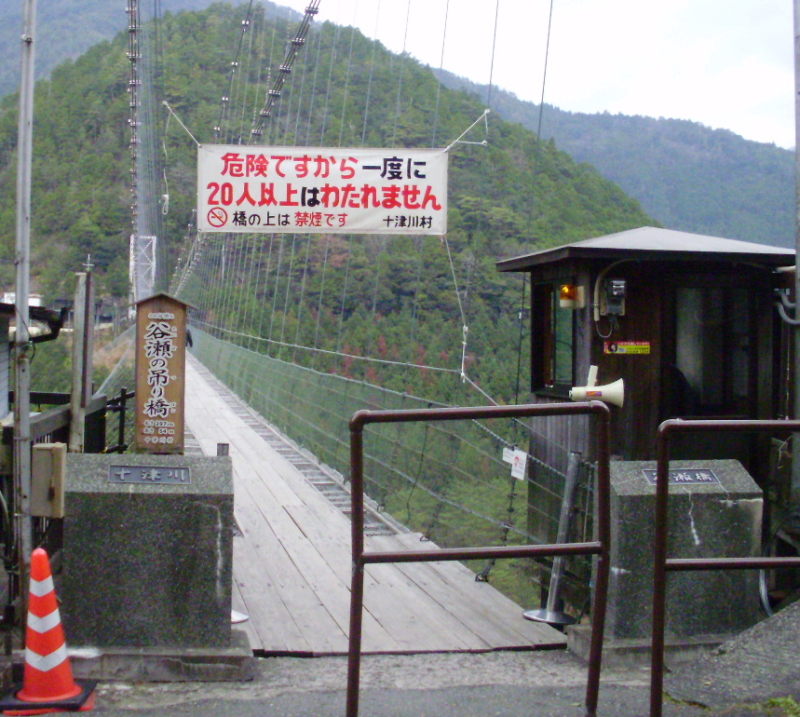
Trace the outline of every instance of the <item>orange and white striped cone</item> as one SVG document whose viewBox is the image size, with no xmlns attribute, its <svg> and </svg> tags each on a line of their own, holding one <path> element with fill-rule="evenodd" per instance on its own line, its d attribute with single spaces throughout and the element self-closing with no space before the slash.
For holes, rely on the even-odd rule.
<svg viewBox="0 0 800 717">
<path fill-rule="evenodd" d="M 75 682 L 70 665 L 47 552 L 40 548 L 32 552 L 23 688 L 0 700 L 0 709 L 7 715 L 33 715 L 64 711 L 88 711 L 94 707 L 94 683 L 81 685 Z"/>
</svg>

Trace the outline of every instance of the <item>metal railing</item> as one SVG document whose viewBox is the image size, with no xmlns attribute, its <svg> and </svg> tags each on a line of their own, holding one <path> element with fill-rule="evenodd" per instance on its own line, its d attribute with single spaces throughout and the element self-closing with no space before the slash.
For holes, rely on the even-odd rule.
<svg viewBox="0 0 800 717">
<path fill-rule="evenodd" d="M 800 432 L 800 421 L 758 420 L 692 420 L 670 419 L 660 425 L 657 438 L 657 468 L 653 596 L 652 611 L 650 717 L 661 717 L 663 704 L 664 660 L 666 614 L 666 591 L 667 573 L 673 571 L 736 570 L 787 567 L 800 567 L 800 557 L 738 557 L 716 558 L 667 558 L 669 477 L 669 442 L 672 434 L 695 432 Z"/>
<path fill-rule="evenodd" d="M 32 406 L 53 406 L 31 417 L 30 422 L 31 440 L 33 444 L 48 442 L 69 442 L 69 430 L 71 417 L 70 406 L 70 394 L 64 393 L 30 392 L 30 402 Z M 95 394 L 85 409 L 85 453 L 99 453 L 105 449 L 105 419 L 107 399 L 105 395 Z M 3 445 L 13 445 L 13 425 L 3 426 L 2 441 Z M 10 404 L 14 403 L 14 392 L 9 392 Z"/>
<path fill-rule="evenodd" d="M 124 453 L 129 446 L 125 440 L 126 428 L 130 428 L 133 433 L 133 410 L 128 411 L 128 402 L 135 398 L 135 391 L 128 391 L 123 385 L 120 390 L 117 396 L 108 400 L 106 408 L 108 413 L 116 413 L 117 419 L 116 443 L 113 445 L 106 445 L 103 452 L 108 453 Z M 109 433 L 111 433 L 111 429 L 109 425 Z"/>
<path fill-rule="evenodd" d="M 550 404 L 385 411 L 357 411 L 350 420 L 352 572 L 346 717 L 358 717 L 363 606 L 364 574 L 366 565 L 383 563 L 428 562 L 496 558 L 535 557 L 551 557 L 573 555 L 598 555 L 586 697 L 587 717 L 594 717 L 597 709 L 609 577 L 610 511 L 609 450 L 609 410 L 605 404 L 595 401 L 588 403 Z M 576 414 L 593 414 L 596 419 L 597 459 L 597 540 L 581 543 L 438 549 L 429 551 L 379 552 L 364 552 L 364 478 L 363 431 L 367 424 L 386 423 L 447 421 Z"/>
</svg>

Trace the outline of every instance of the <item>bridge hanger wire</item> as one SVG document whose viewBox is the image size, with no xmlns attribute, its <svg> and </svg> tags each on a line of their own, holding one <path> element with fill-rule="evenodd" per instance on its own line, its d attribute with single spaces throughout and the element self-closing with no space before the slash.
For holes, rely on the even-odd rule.
<svg viewBox="0 0 800 717">
<path fill-rule="evenodd" d="M 358 2 L 356 1 L 354 7 L 354 14 L 350 36 L 348 59 L 344 89 L 338 141 L 338 147 L 342 146 L 345 123 L 346 112 L 348 104 L 348 94 L 352 69 L 353 51 L 356 28 L 356 19 L 358 8 Z M 350 272 L 352 253 L 353 236 L 351 233 L 348 240 L 348 249 L 343 291 L 340 309 L 339 324 L 337 342 L 337 354 L 341 349 L 341 342 L 346 306 L 346 301 Z"/>
<path fill-rule="evenodd" d="M 437 134 L 438 128 L 440 104 L 442 84 L 441 81 L 437 81 L 437 90 L 435 104 L 433 128 L 431 147 L 436 147 Z M 449 14 L 449 4 L 450 0 L 446 0 L 442 37 L 442 41 L 439 68 L 441 74 L 444 64 L 445 51 Z"/>
<path fill-rule="evenodd" d="M 245 144 L 243 140 L 245 129 L 246 114 L 248 107 L 248 94 L 250 86 L 249 79 L 252 65 L 253 51 L 253 41 L 255 32 L 254 30 L 247 33 L 248 43 L 247 53 L 245 55 L 245 62 L 241 72 L 238 73 L 238 82 L 241 87 L 241 107 L 239 123 L 239 130 L 238 134 L 239 144 Z"/>
<path fill-rule="evenodd" d="M 279 342 L 283 344 L 285 336 L 286 319 L 287 319 L 289 304 L 289 298 L 292 282 L 293 269 L 298 234 L 292 234 L 291 250 L 289 263 L 286 280 L 286 287 L 280 336 Z M 279 352 L 279 358 L 283 354 Z"/>
<path fill-rule="evenodd" d="M 166 290 L 168 282 L 167 270 L 170 245 L 167 234 L 168 228 L 164 218 L 169 213 L 169 187 L 166 170 L 167 166 L 167 158 L 165 154 L 163 159 L 157 156 L 157 148 L 154 137 L 153 148 L 154 175 L 160 174 L 163 185 L 163 191 L 160 197 L 161 201 L 160 212 L 157 204 L 153 203 L 153 210 L 156 215 L 156 224 L 161 240 L 156 246 L 157 259 L 156 263 L 154 281 L 156 287 L 161 290 Z M 155 94 L 151 104 L 153 115 L 153 128 L 160 126 L 159 117 L 163 112 L 160 100 L 164 98 L 165 91 L 163 82 L 164 72 L 164 53 L 162 39 L 163 31 L 161 26 L 163 13 L 160 0 L 153 0 L 153 32 L 155 49 L 154 78 L 154 88 Z"/>
<path fill-rule="evenodd" d="M 491 107 L 494 67 L 497 38 L 500 10 L 500 0 L 496 0 L 495 7 L 495 14 L 493 34 L 488 86 L 486 104 L 487 108 Z"/>
<path fill-rule="evenodd" d="M 302 312 L 304 304 L 305 291 L 310 260 L 310 252 L 313 235 L 309 233 L 306 237 L 306 254 L 303 266 L 303 271 L 301 283 L 300 298 L 298 302 L 296 322 L 297 323 L 294 340 L 295 345 L 299 344 L 300 340 L 300 332 L 302 321 Z M 293 364 L 296 360 L 296 349 L 293 348 L 291 358 Z"/>
<path fill-rule="evenodd" d="M 288 45 L 284 59 L 278 69 L 275 82 L 265 96 L 265 107 L 259 114 L 254 104 L 249 141 L 251 145 L 261 139 L 263 125 L 271 118 L 274 106 L 281 97 L 285 80 L 291 71 L 298 49 L 302 46 L 313 11 L 312 7 L 312 14 L 306 13 L 303 17 L 303 22 L 293 36 L 289 34 L 289 22 L 290 14 L 287 8 L 286 24 L 287 40 Z M 269 52 L 269 57 L 265 54 L 266 36 L 266 23 L 262 27 L 260 47 L 257 60 L 259 64 L 259 78 L 254 100 L 257 104 L 263 73 L 267 72 L 266 82 L 269 84 L 272 72 L 278 26 L 277 17 L 272 24 Z M 263 286 L 264 307 L 258 312 L 257 301 L 253 302 L 254 317 L 250 320 L 255 325 L 255 313 L 260 313 L 258 334 L 261 335 L 264 325 L 266 298 L 269 287 L 270 270 L 276 235 L 271 233 Z M 270 313 L 270 333 L 274 328 L 274 318 L 277 301 L 280 265 L 271 286 L 272 298 L 272 309 Z M 253 256 L 258 242 L 262 246 L 256 271 L 255 288 L 255 296 L 258 297 L 258 274 L 263 264 L 264 247 L 265 241 L 257 242 L 259 235 L 253 234 Z M 276 122 L 269 122 L 269 140 L 271 141 Z M 283 257 L 283 240 L 281 236 L 280 242 L 279 259 L 282 264 Z M 243 330 L 247 329 L 247 321 L 245 316 L 242 322 Z M 252 270 L 256 261 L 249 261 Z M 248 286 L 252 286 L 252 272 Z M 279 103 L 279 113 L 280 107 L 286 103 Z M 251 342 L 257 341 L 252 337 Z M 266 10 L 264 16 L 266 22 Z"/>
<path fill-rule="evenodd" d="M 295 119 L 295 124 L 293 136 L 295 145 L 299 145 L 300 127 L 302 116 L 302 111 L 304 103 L 302 99 L 305 95 L 310 63 L 309 59 L 313 51 L 319 44 L 320 32 L 315 32 L 310 34 L 310 38 L 308 42 L 308 49 L 300 55 L 300 61 L 302 65 L 302 73 L 300 83 L 300 90 Z"/>
<path fill-rule="evenodd" d="M 349 53 L 343 93 L 342 111 L 340 121 L 340 127 L 338 141 L 338 147 L 342 147 L 343 136 L 345 124 L 346 111 L 348 103 L 348 94 L 349 92 L 352 68 L 353 52 L 355 36 L 357 31 L 356 20 L 358 9 L 358 1 L 356 0 L 354 4 L 354 13 L 350 36 Z"/>
<path fill-rule="evenodd" d="M 260 303 L 265 304 L 268 290 L 268 285 L 271 274 L 272 259 L 274 247 L 275 234 L 271 233 L 269 236 L 269 248 L 267 260 L 267 266 L 265 271 L 263 287 L 263 298 Z M 258 337 L 262 337 L 264 334 L 264 322 L 266 314 L 266 311 L 262 310 L 260 314 Z M 258 295 L 256 291 L 256 298 Z"/>
<path fill-rule="evenodd" d="M 277 265 L 273 285 L 273 292 L 270 325 L 268 336 L 269 342 L 267 349 L 267 355 L 271 355 L 270 350 L 272 346 L 272 339 L 275 320 L 275 315 L 278 293 L 281 269 L 283 261 L 284 245 L 284 234 L 277 234 L 279 243 L 278 250 Z"/>
<path fill-rule="evenodd" d="M 288 45 L 292 40 L 290 18 L 290 13 L 287 8 L 285 22 L 286 44 L 283 59 L 275 72 L 275 58 L 280 56 L 280 48 L 276 51 L 279 23 L 277 18 L 273 21 L 270 42 L 269 57 L 262 56 L 258 60 L 267 71 L 267 84 L 269 84 L 273 76 L 272 87 L 265 96 L 265 109 L 253 117 L 253 124 L 250 131 L 250 143 L 254 144 L 262 138 L 261 129 L 267 122 L 269 129 L 269 142 L 273 139 L 273 134 L 277 130 L 280 113 L 286 102 L 279 102 L 283 97 L 284 85 L 289 72 L 282 72 L 280 67 L 289 68 L 294 60 L 289 58 L 289 54 L 294 45 Z M 278 259 L 277 269 L 273 278 L 266 271 L 264 278 L 264 292 L 261 304 L 261 319 L 260 324 L 263 331 L 263 322 L 268 312 L 270 317 L 270 339 L 275 326 L 275 314 L 278 301 L 278 293 L 280 281 L 280 271 L 283 264 L 283 236 L 279 236 Z M 268 264 L 272 264 L 276 238 L 274 232 L 270 237 Z M 267 295 L 271 291 L 273 304 L 267 313 Z M 299 29 L 294 35 L 298 38 L 301 33 Z M 268 282 L 272 279 L 271 286 Z M 278 116 L 274 117 L 275 112 Z"/>
<path fill-rule="evenodd" d="M 278 313 L 277 301 L 279 287 L 277 285 L 273 287 L 272 294 L 272 310 L 270 318 L 270 331 L 267 341 L 270 345 L 274 345 L 276 343 L 274 339 L 276 330 L 275 325 L 276 314 Z M 219 267 L 221 271 L 232 271 L 228 266 L 228 258 L 225 253 L 225 249 L 224 246 L 218 257 Z M 323 128 L 326 127 L 330 101 L 330 95 L 331 67 L 329 67 L 329 86 L 326 91 L 326 111 L 323 120 Z M 276 283 L 279 283 L 281 279 L 281 271 L 283 259 L 283 245 L 281 239 L 281 244 L 278 255 L 278 269 L 275 275 L 275 279 Z M 315 330 L 315 344 L 314 349 L 318 348 L 319 324 L 322 312 L 318 311 L 317 322 L 317 327 Z M 291 274 L 289 274 L 285 280 L 287 282 L 286 287 L 287 292 L 284 296 L 284 305 L 285 309 L 288 309 L 288 305 L 286 302 L 286 297 L 290 291 Z M 409 0 L 406 10 L 406 37 L 407 35 L 411 8 L 411 4 Z M 327 268 L 327 262 L 329 255 L 329 246 L 326 246 L 325 259 L 325 263 L 323 269 L 323 284 L 324 282 L 324 273 Z M 365 114 L 364 127 L 368 127 L 368 119 L 369 103 L 365 107 Z M 484 121 L 484 126 L 488 132 L 488 124 L 486 120 L 486 111 L 483 116 L 475 123 L 473 124 L 473 128 L 482 118 Z M 271 260 L 271 256 L 273 252 L 273 247 L 274 239 L 272 239 L 270 247 L 270 252 L 267 263 L 269 268 Z M 398 81 L 398 97 L 402 100 L 402 84 Z M 480 391 L 485 394 L 475 383 L 467 378 L 468 383 Z M 451 272 L 455 278 L 455 268 L 452 262 L 452 255 L 449 259 L 451 263 Z M 462 350 L 462 367 L 464 366 L 466 357 L 465 350 Z M 299 108 L 302 103 L 302 95 L 298 99 L 298 115 L 299 113 Z M 269 277 L 265 275 L 264 280 L 264 286 L 266 287 L 269 280 Z M 241 252 L 236 252 L 236 259 L 241 260 Z M 320 293 L 320 305 L 322 304 L 324 291 Z M 334 32 L 334 45 L 335 45 L 338 33 Z M 319 67 L 319 66 L 315 66 L 315 80 Z M 251 41 L 247 46 L 251 48 L 255 44 Z M 306 255 L 308 256 L 310 251 L 310 247 L 307 247 Z M 303 293 L 305 284 L 301 285 L 301 294 Z M 346 116 L 346 106 L 343 111 L 343 116 Z M 298 323 L 298 330 L 295 335 L 298 336 L 300 327 Z M 240 37 L 240 46 L 243 46 L 243 41 Z M 397 115 L 395 118 L 395 128 L 397 124 Z M 341 338 L 338 338 L 336 342 L 341 343 Z M 362 136 L 366 136 L 364 131 L 362 128 Z M 309 129 L 310 127 L 311 118 L 309 115 Z M 462 324 L 466 326 L 465 322 L 462 317 Z M 343 126 L 340 132 L 340 136 L 342 136 Z M 307 272 L 307 266 L 304 270 L 305 275 Z M 374 71 L 374 66 L 372 66 L 370 71 Z M 351 34 L 351 44 L 353 41 L 353 37 Z M 246 31 L 245 29 L 242 34 L 242 38 Z M 443 39 L 443 52 L 445 43 Z M 376 285 L 377 283 L 377 272 L 376 270 Z M 286 322 L 284 316 L 282 323 Z M 279 343 L 285 343 L 282 339 Z M 409 365 L 414 361 L 408 361 Z M 321 47 L 321 40 L 318 46 Z M 346 294 L 343 295 L 346 301 Z M 376 30 L 377 28 L 377 18 L 376 20 Z M 263 313 L 262 315 L 262 324 L 263 322 Z M 463 314 L 463 307 L 461 307 L 462 312 Z M 446 23 L 445 25 L 445 33 L 446 31 Z M 251 267 L 255 264 L 251 263 Z M 264 267 L 262 263 L 260 267 Z M 285 325 L 284 327 L 284 335 L 285 333 Z M 340 27 L 338 24 L 337 29 Z M 227 104 L 230 106 L 230 102 Z M 416 319 L 416 313 L 414 317 Z M 285 338 L 285 334 L 282 338 Z M 235 266 L 233 270 L 235 271 Z M 464 373 L 463 371 L 459 373 Z"/>
<path fill-rule="evenodd" d="M 314 350 L 316 351 L 318 347 L 320 326 L 322 315 L 322 305 L 326 282 L 330 244 L 330 236 L 329 233 L 326 237 L 325 249 L 321 279 L 321 285 L 318 302 L 316 322 L 314 336 Z M 315 353 L 313 359 L 312 367 L 316 368 L 318 359 L 320 354 Z"/>
<path fill-rule="evenodd" d="M 403 79 L 405 64 L 403 60 L 406 56 L 407 41 L 408 35 L 408 30 L 411 7 L 411 0 L 407 0 L 406 12 L 406 16 L 401 54 L 400 68 L 398 74 L 398 85 L 393 128 L 390 146 L 395 146 L 397 133 L 398 119 L 401 113 L 401 99 L 403 84 Z"/>
<path fill-rule="evenodd" d="M 223 314 L 231 317 L 237 330 L 244 334 L 249 333 L 248 326 L 248 309 L 251 302 L 244 295 L 234 305 L 234 280 L 244 288 L 253 286 L 253 273 L 257 264 L 254 259 L 257 242 L 257 234 L 231 234 L 228 241 L 234 248 L 233 258 L 234 262 L 230 285 L 226 294 L 230 297 Z M 264 72 L 270 69 L 265 65 L 263 56 L 266 39 L 265 27 L 263 23 L 256 23 L 254 15 L 243 23 L 245 30 L 252 24 L 246 51 L 240 58 L 242 69 L 239 82 L 242 86 L 240 119 L 236 139 L 238 144 L 245 144 L 253 139 L 252 129 L 249 136 L 245 138 L 245 119 L 250 108 L 248 79 L 254 63 L 258 65 L 257 81 L 253 93 L 254 110 L 250 122 L 251 129 L 255 120 L 255 109 Z M 254 51 L 254 35 L 257 31 L 259 35 L 258 51 Z M 273 49 L 278 20 L 273 23 L 272 44 Z M 239 100 L 232 104 L 239 113 Z M 262 8 L 261 18 L 265 16 L 266 9 Z M 257 310 L 253 305 L 252 312 Z"/>
<path fill-rule="evenodd" d="M 374 72 L 375 58 L 375 54 L 378 44 L 378 22 L 380 15 L 381 0 L 377 0 L 376 7 L 375 24 L 373 34 L 373 39 L 371 51 L 366 95 L 361 138 L 361 145 L 365 147 L 366 141 L 366 135 Z"/>
<path fill-rule="evenodd" d="M 279 341 L 283 344 L 285 335 L 286 322 L 289 317 L 289 302 L 290 296 L 296 297 L 296 316 L 297 326 L 295 332 L 295 345 L 298 341 L 301 328 L 300 318 L 302 314 L 302 308 L 305 298 L 306 278 L 308 274 L 308 263 L 310 256 L 312 234 L 307 237 L 306 258 L 303 267 L 303 278 L 300 284 L 300 291 L 292 293 L 291 289 L 294 272 L 294 260 L 297 242 L 297 235 L 292 235 L 292 247 L 289 265 L 286 274 L 286 287 L 282 315 L 281 333 Z M 294 124 L 295 128 L 292 144 L 298 147 L 298 136 L 305 92 L 305 80 L 308 73 L 306 58 L 309 53 L 305 53 L 300 57 L 303 64 L 303 72 L 298 93 L 294 82 L 289 85 L 289 96 L 285 116 L 284 137 L 283 141 L 285 145 L 290 144 L 289 140 L 292 114 L 291 109 L 291 102 L 297 94 L 297 106 Z M 316 41 L 318 57 L 322 43 L 322 32 L 316 32 L 316 37 L 312 37 L 312 41 Z M 327 121 L 327 117 L 331 106 L 326 101 L 324 125 Z M 331 49 L 332 62 L 335 54 L 335 44 Z M 292 356 L 296 356 L 297 350 L 292 346 Z M 278 355 L 282 357 L 282 346 L 280 346 Z M 312 88 L 316 86 L 316 77 Z M 311 121 L 309 115 L 309 127 Z"/>
<path fill-rule="evenodd" d="M 236 139 L 238 144 L 253 143 L 256 137 L 252 130 L 257 119 L 256 108 L 259 101 L 258 91 L 265 71 L 270 71 L 280 20 L 277 16 L 272 25 L 270 49 L 270 64 L 265 63 L 264 53 L 267 33 L 264 24 L 254 25 L 247 46 L 247 52 L 242 58 L 241 83 L 243 87 L 241 99 L 241 117 Z M 254 324 L 258 308 L 256 300 L 250 300 L 250 291 L 258 282 L 258 275 L 253 276 L 260 265 L 255 259 L 257 248 L 261 244 L 263 257 L 263 242 L 255 232 L 251 234 L 230 235 L 230 240 L 238 249 L 235 254 L 235 261 L 233 279 L 241 282 L 242 287 L 247 287 L 248 296 L 233 306 L 234 294 L 232 288 L 228 293 L 230 300 L 225 315 L 232 317 L 243 335 L 253 336 L 255 332 L 251 329 L 250 324 Z M 250 121 L 250 135 L 246 137 L 245 120 L 249 105 L 250 84 L 247 80 L 254 65 L 258 67 L 258 79 L 253 92 L 254 109 Z M 285 22 L 287 38 L 291 38 L 290 30 L 292 22 L 291 11 L 287 7 Z M 256 51 L 253 35 L 258 31 L 260 36 Z M 266 8 L 262 8 L 261 18 L 266 18 Z M 248 337 L 247 341 L 251 344 L 256 339 Z"/>
<path fill-rule="evenodd" d="M 379 237 L 377 241 L 378 245 L 378 255 L 375 261 L 375 273 L 372 293 L 370 331 L 370 343 L 375 345 L 380 335 L 379 327 L 376 321 L 379 288 L 385 260 L 387 241 L 386 237 Z M 366 97 L 364 103 L 363 118 L 360 145 L 366 147 L 366 138 L 371 101 L 372 87 L 374 76 L 376 52 L 378 45 L 378 32 L 381 2 L 377 0 L 371 50 L 369 64 L 369 70 Z M 354 17 L 353 25 L 356 25 Z"/>
<path fill-rule="evenodd" d="M 219 142 L 222 137 L 223 127 L 227 125 L 226 119 L 228 119 L 230 99 L 236 74 L 244 43 L 244 38 L 251 21 L 253 6 L 253 0 L 249 1 L 245 19 L 242 21 L 240 34 L 238 40 L 237 49 L 234 58 L 231 62 L 230 69 L 228 75 L 228 83 L 227 88 L 221 99 L 220 113 L 217 125 L 214 128 L 214 137 L 216 142 Z M 229 135 L 224 138 L 229 141 L 231 140 Z"/>
<path fill-rule="evenodd" d="M 341 345 L 346 305 L 352 254 L 353 234 L 348 237 L 347 257 L 342 295 L 339 310 L 339 316 L 338 331 L 336 347 L 336 353 L 339 354 L 341 350 Z"/>
<path fill-rule="evenodd" d="M 413 360 L 413 353 L 418 318 L 419 294 L 424 264 L 424 237 L 420 237 L 417 243 L 417 247 L 419 256 L 412 309 L 411 322 L 409 332 L 409 337 L 407 343 L 409 352 L 403 378 L 404 393 L 408 390 L 408 383 L 410 366 Z"/>
<path fill-rule="evenodd" d="M 227 245 L 231 235 L 224 234 L 214 238 L 209 247 L 210 258 L 207 282 L 209 296 L 206 302 L 206 317 L 214 322 L 210 327 L 212 331 L 218 338 L 222 338 L 221 318 L 223 314 L 224 287 L 227 273 Z M 253 1 L 250 0 L 244 19 L 241 23 L 236 50 L 227 75 L 227 84 L 220 98 L 220 110 L 218 119 L 213 128 L 213 142 L 218 143 L 229 143 L 230 139 L 227 118 L 235 71 L 241 56 L 246 29 L 252 16 Z"/>
<path fill-rule="evenodd" d="M 259 261 L 256 259 L 260 247 L 263 243 L 257 234 L 253 233 L 249 235 L 251 245 L 247 252 L 248 256 L 247 264 L 248 266 L 248 279 L 246 285 L 248 287 L 254 287 L 258 280 Z M 254 316 L 256 309 L 255 302 L 250 295 L 250 289 L 248 289 L 244 304 L 243 311 L 240 312 L 241 316 L 241 332 L 252 333 L 251 324 L 253 320 L 250 316 L 251 312 Z M 248 339 L 248 346 L 252 340 Z"/>
<path fill-rule="evenodd" d="M 319 146 L 325 146 L 325 135 L 327 127 L 327 123 L 329 114 L 331 89 L 333 85 L 333 71 L 336 55 L 336 50 L 338 43 L 341 27 L 340 22 L 335 24 L 332 41 L 330 61 L 328 68 L 328 76 L 325 97 L 325 103 L 323 111 L 322 122 L 320 132 Z"/>
<path fill-rule="evenodd" d="M 265 91 L 264 86 L 269 80 L 269 75 L 270 65 L 265 62 L 266 52 L 265 46 L 268 34 L 266 29 L 267 25 L 267 13 L 266 6 L 261 6 L 260 22 L 258 23 L 259 47 L 255 60 L 258 65 L 257 78 L 253 94 L 253 103 L 251 113 L 251 138 L 252 136 L 252 130 L 256 125 L 259 109 L 261 95 Z M 274 47 L 274 24 L 273 26 L 272 42 Z"/>
</svg>

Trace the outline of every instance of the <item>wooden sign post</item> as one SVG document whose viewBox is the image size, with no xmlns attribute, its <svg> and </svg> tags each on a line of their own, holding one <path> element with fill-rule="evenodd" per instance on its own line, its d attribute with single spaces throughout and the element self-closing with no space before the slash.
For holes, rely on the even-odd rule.
<svg viewBox="0 0 800 717">
<path fill-rule="evenodd" d="M 162 292 L 137 303 L 135 429 L 134 446 L 135 452 L 155 454 L 183 454 L 184 447 L 185 352 L 187 329 L 185 325 L 188 305 Z"/>
</svg>

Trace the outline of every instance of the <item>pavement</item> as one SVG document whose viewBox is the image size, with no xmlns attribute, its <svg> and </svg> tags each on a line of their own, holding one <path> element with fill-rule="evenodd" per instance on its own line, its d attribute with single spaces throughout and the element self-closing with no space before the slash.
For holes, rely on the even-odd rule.
<svg viewBox="0 0 800 717">
<path fill-rule="evenodd" d="M 584 717 L 586 664 L 568 650 L 541 651 L 363 656 L 361 668 L 360 715 L 364 717 Z M 259 658 L 254 681 L 243 683 L 143 683 L 109 682 L 98 685 L 95 713 L 117 717 L 176 716 L 211 717 L 345 717 L 346 657 L 289 658 Z M 663 717 L 800 717 L 800 603 L 762 622 L 696 661 L 677 665 L 665 677 Z M 597 717 L 648 717 L 650 692 L 649 666 L 613 666 L 603 669 Z"/>
</svg>

